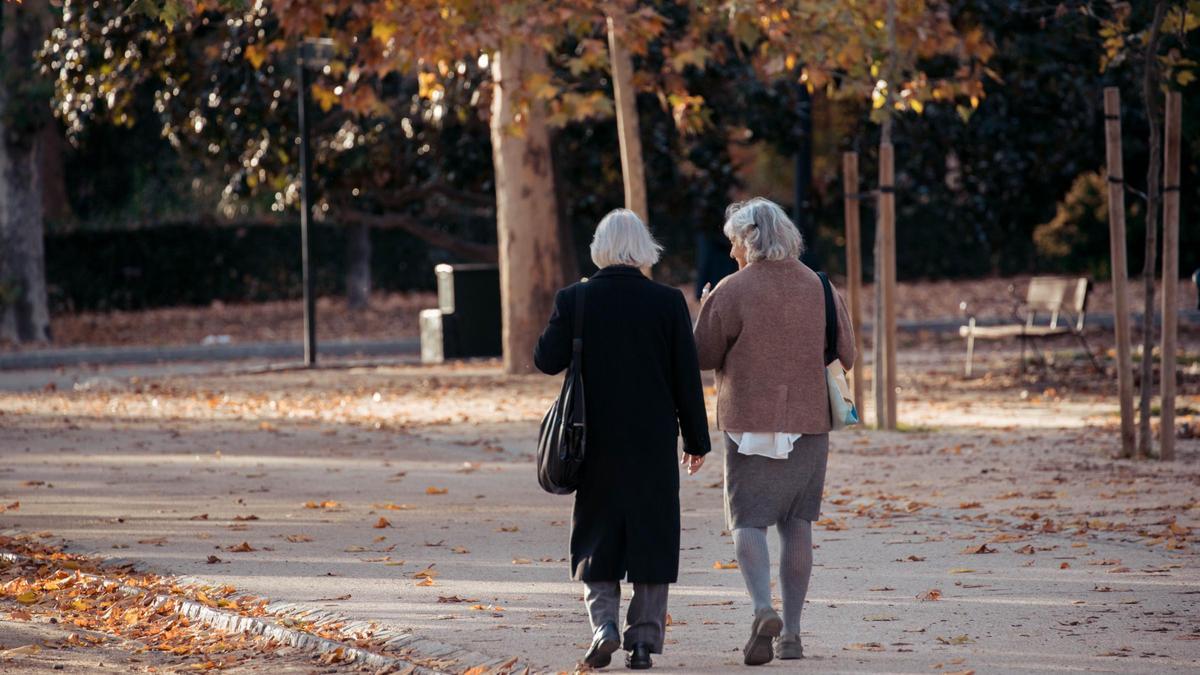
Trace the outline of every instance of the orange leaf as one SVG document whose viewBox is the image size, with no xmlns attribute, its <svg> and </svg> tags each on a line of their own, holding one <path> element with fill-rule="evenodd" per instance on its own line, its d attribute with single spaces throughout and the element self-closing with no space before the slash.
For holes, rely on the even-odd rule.
<svg viewBox="0 0 1200 675">
<path fill-rule="evenodd" d="M 421 579 L 432 579 L 438 576 L 439 572 L 435 570 L 433 565 L 430 566 L 414 574 L 412 578 Z"/>
<path fill-rule="evenodd" d="M 385 518 L 381 516 L 378 521 L 372 526 L 377 529 L 381 529 L 391 527 L 391 523 Z"/>
</svg>

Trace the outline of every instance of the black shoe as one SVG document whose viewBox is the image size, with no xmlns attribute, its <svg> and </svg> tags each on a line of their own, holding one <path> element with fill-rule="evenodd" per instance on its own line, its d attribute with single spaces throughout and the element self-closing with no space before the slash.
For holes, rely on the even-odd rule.
<svg viewBox="0 0 1200 675">
<path fill-rule="evenodd" d="M 773 640 L 782 633 L 782 621 L 773 608 L 766 607 L 756 611 L 750 638 L 744 648 L 744 663 L 751 666 L 767 664 L 774 659 Z"/>
<path fill-rule="evenodd" d="M 626 658 L 626 664 L 627 668 L 637 670 L 644 670 L 652 668 L 651 650 L 649 645 L 645 643 L 635 643 Z"/>
<path fill-rule="evenodd" d="M 597 669 L 607 667 L 611 662 L 611 656 L 620 647 L 620 638 L 615 623 L 607 622 L 596 630 L 592 643 L 584 656 L 583 663 L 592 668 Z"/>
</svg>

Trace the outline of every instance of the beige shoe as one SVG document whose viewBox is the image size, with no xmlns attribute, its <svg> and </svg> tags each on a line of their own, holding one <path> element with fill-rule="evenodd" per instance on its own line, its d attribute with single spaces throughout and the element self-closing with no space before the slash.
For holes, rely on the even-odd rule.
<svg viewBox="0 0 1200 675">
<path fill-rule="evenodd" d="M 778 658 L 784 660 L 802 659 L 804 657 L 801 639 L 797 633 L 790 635 L 783 635 L 775 639 L 775 651 Z"/>
<path fill-rule="evenodd" d="M 778 614 L 773 608 L 768 607 L 756 610 L 750 638 L 744 648 L 744 664 L 749 665 L 762 665 L 770 662 L 774 657 L 772 642 L 773 638 L 778 637 L 782 630 L 782 621 Z"/>
</svg>

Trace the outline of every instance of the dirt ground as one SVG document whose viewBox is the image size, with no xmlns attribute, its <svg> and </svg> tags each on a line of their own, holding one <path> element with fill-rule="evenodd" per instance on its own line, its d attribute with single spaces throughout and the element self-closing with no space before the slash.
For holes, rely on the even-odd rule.
<svg viewBox="0 0 1200 675">
<path fill-rule="evenodd" d="M 431 367 L 398 366 L 113 380 L 108 388 L 0 393 L 0 530 L 32 534 L 76 552 L 139 561 L 153 571 L 237 587 L 261 597 L 312 605 L 498 657 L 514 656 L 542 672 L 570 671 L 589 638 L 578 585 L 569 580 L 566 562 L 571 500 L 540 492 L 531 464 L 537 421 L 557 389 L 557 378 L 502 376 L 493 362 Z M 1200 668 L 1200 580 L 1196 539 L 1200 526 L 1200 440 L 1181 437 L 1175 463 L 1117 460 L 1112 378 L 1094 375 L 1076 355 L 1018 375 L 1012 352 L 984 351 L 980 378 L 961 379 L 960 345 L 901 353 L 900 432 L 850 431 L 833 435 L 824 515 L 817 525 L 816 567 L 803 625 L 807 670 L 814 672 L 1194 672 Z M 655 670 L 722 673 L 737 669 L 751 613 L 722 516 L 719 453 L 695 477 L 682 477 L 683 541 L 680 582 L 673 587 L 667 647 Z M 1178 406 L 1189 429 L 1200 406 L 1200 372 L 1185 371 Z"/>
<path fill-rule="evenodd" d="M 302 340 L 302 308 L 299 300 L 256 303 L 232 304 L 216 303 L 207 307 L 176 307 L 140 311 L 86 312 L 54 315 L 51 325 L 55 347 L 200 344 L 206 337 L 226 336 L 235 343 Z M 1022 297 L 1030 277 L 1018 277 L 971 280 L 901 282 L 897 289 L 898 321 L 961 318 L 960 302 L 967 302 L 971 311 L 981 317 L 1008 317 L 1013 292 Z M 375 293 L 369 309 L 357 313 L 347 310 L 343 297 L 320 297 L 317 310 L 321 339 L 383 340 L 417 336 L 419 310 L 437 306 L 436 294 L 429 292 Z M 1104 314 L 1112 313 L 1111 285 L 1098 282 L 1089 297 L 1089 312 Z M 1196 289 L 1188 280 L 1179 285 L 1179 308 L 1197 309 Z M 873 286 L 868 284 L 863 288 L 864 316 L 870 317 L 873 305 Z M 1131 291 L 1131 311 L 1140 313 L 1142 304 L 1140 292 Z M 16 347 L 0 343 L 0 350 L 12 350 Z M 692 300 L 691 286 L 684 293 Z"/>
</svg>

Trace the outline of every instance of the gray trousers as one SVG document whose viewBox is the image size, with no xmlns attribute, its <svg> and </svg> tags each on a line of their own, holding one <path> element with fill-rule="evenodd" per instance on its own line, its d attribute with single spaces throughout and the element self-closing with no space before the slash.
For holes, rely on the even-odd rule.
<svg viewBox="0 0 1200 675">
<path fill-rule="evenodd" d="M 637 643 L 649 644 L 652 653 L 661 654 L 663 648 L 669 584 L 634 583 L 632 596 L 627 610 L 624 634 L 624 648 L 628 651 Z M 586 589 L 584 598 L 593 632 L 608 621 L 619 626 L 620 599 L 620 581 L 602 582 L 585 582 Z"/>
</svg>

